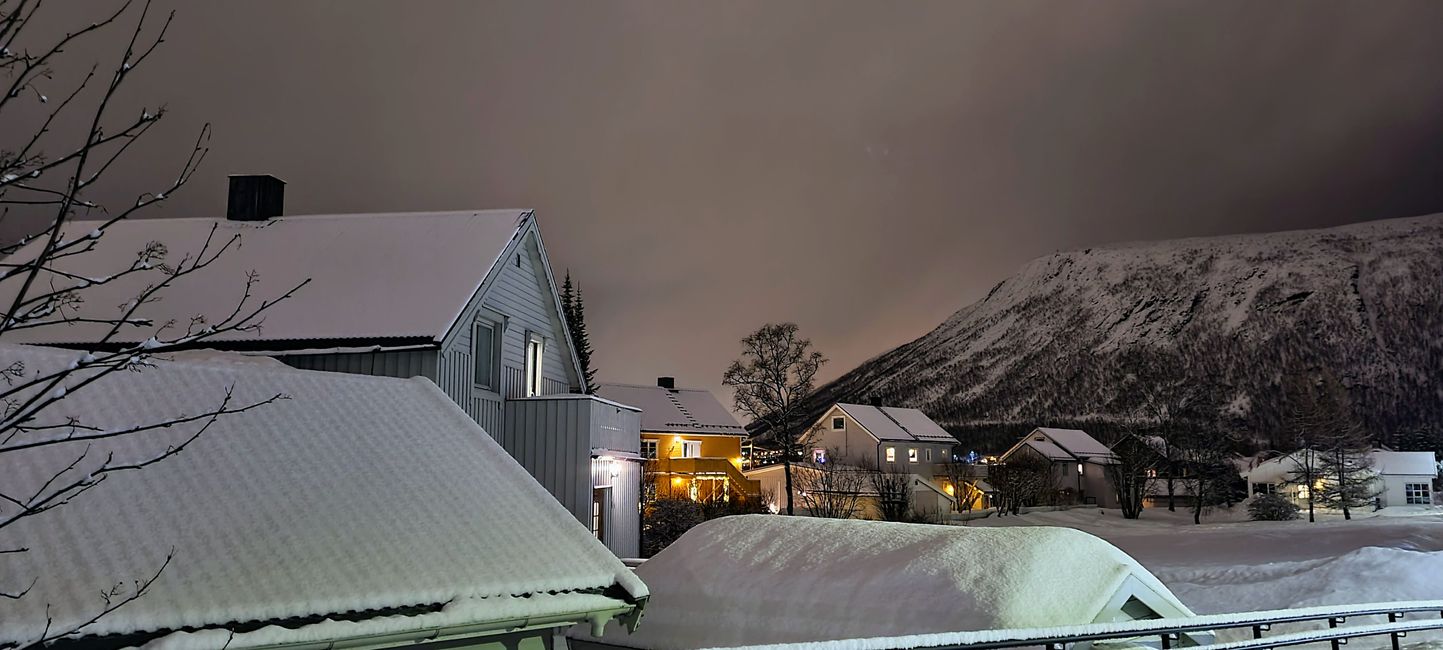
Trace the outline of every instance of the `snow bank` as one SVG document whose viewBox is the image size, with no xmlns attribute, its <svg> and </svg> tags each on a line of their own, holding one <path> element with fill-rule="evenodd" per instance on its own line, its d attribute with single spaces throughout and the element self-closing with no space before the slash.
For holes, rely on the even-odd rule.
<svg viewBox="0 0 1443 650">
<path fill-rule="evenodd" d="M 654 594 L 640 629 L 630 636 L 608 632 L 607 642 L 642 648 L 676 650 L 1016 628 L 1045 627 L 1093 623 L 1127 579 L 1134 578 L 1185 615 L 1191 613 L 1155 578 L 1122 551 L 1088 533 L 1062 528 L 967 529 L 959 527 L 751 515 L 713 520 L 695 528 L 636 570 Z M 588 638 L 579 628 L 572 635 Z"/>
<path fill-rule="evenodd" d="M 472 623 L 578 605 L 625 606 L 624 599 L 646 596 L 646 587 L 471 419 L 426 379 L 404 380 L 278 368 L 265 364 L 173 361 L 143 371 L 112 373 L 42 412 L 43 424 L 75 419 L 102 432 L 208 412 L 233 388 L 232 409 L 282 395 L 289 398 L 221 418 L 182 453 L 140 470 L 106 474 L 100 484 L 54 510 L 18 520 L 0 530 L 0 548 L 29 548 L 29 552 L 0 554 L 0 591 L 19 591 L 35 580 L 31 593 L 17 600 L 0 598 L 0 646 L 33 640 L 53 617 L 52 630 L 69 630 L 104 607 L 102 591 L 119 584 L 122 595 L 170 561 L 146 594 L 86 628 L 88 634 L 124 634 L 418 606 L 448 606 L 431 619 Z M 0 454 L 0 493 L 29 496 L 73 460 L 77 464 L 58 484 L 85 477 L 106 462 L 129 463 L 149 458 L 193 436 L 203 421 L 86 444 L 73 441 Z M 67 366 L 82 353 L 0 344 L 0 365 L 22 361 L 28 374 Z M 330 630 L 426 626 L 427 615 L 331 626 Z M 16 507 L 0 501 L 0 522 L 15 514 Z M 25 434 L 0 445 L 25 443 Z"/>
</svg>

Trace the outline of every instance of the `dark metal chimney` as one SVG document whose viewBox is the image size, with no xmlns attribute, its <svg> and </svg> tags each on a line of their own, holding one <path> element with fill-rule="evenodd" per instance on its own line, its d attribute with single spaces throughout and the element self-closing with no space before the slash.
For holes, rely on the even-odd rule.
<svg viewBox="0 0 1443 650">
<path fill-rule="evenodd" d="M 674 377 L 659 377 L 657 380 L 657 386 L 670 390 L 675 390 L 675 381 Z"/>
<path fill-rule="evenodd" d="M 272 175 L 229 175 L 227 219 L 238 221 L 260 221 L 283 215 L 284 191 L 285 182 L 273 176 Z"/>
</svg>

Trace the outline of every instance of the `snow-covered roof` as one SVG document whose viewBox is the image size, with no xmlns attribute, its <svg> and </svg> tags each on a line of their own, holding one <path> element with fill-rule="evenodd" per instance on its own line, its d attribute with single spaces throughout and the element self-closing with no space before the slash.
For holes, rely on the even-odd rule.
<svg viewBox="0 0 1443 650">
<path fill-rule="evenodd" d="M 835 405 L 856 421 L 875 438 L 880 441 L 905 441 L 955 443 L 956 439 L 919 410 L 915 409 L 895 407 L 884 407 L 843 403 Z"/>
<path fill-rule="evenodd" d="M 1094 536 L 1074 529 L 1044 527 L 974 528 L 749 514 L 712 520 L 694 528 L 636 570 L 653 592 L 644 623 L 634 634 L 608 635 L 607 643 L 653 650 L 681 650 L 1011 628 L 1045 627 L 1113 620 L 1116 594 L 1135 587 L 1165 616 L 1192 615 L 1156 578 L 1121 550 Z M 586 637 L 585 631 L 573 628 L 572 635 Z"/>
<path fill-rule="evenodd" d="M 746 430 L 710 391 L 695 389 L 670 389 L 663 387 L 612 383 L 599 385 L 597 394 L 607 399 L 642 409 L 641 430 L 647 432 L 662 432 L 746 436 Z"/>
<path fill-rule="evenodd" d="M 207 218 L 125 219 L 104 230 L 91 252 L 66 258 L 57 266 L 85 279 L 103 277 L 128 268 L 148 242 L 162 242 L 169 251 L 165 261 L 173 265 L 186 255 L 197 256 L 214 227 L 211 252 L 238 234 L 241 239 L 210 266 L 167 287 L 160 301 L 144 306 L 135 314 L 162 323 L 173 319 L 183 328 L 195 314 L 215 319 L 230 313 L 242 296 L 248 271 L 259 273 L 252 300 L 273 299 L 308 278 L 312 281 L 292 298 L 266 311 L 262 331 L 224 333 L 214 340 L 269 341 L 398 338 L 440 340 L 531 214 L 520 209 L 452 212 L 287 216 L 254 223 Z M 117 317 L 119 307 L 157 279 L 153 271 L 87 287 L 79 315 Z M 80 324 L 10 332 L 11 342 L 47 344 L 83 343 L 99 339 L 103 324 Z M 153 328 L 128 328 L 115 340 L 134 343 L 150 337 Z M 72 238 L 89 234 L 99 222 L 77 221 L 68 225 L 65 235 Z M 42 287 L 53 281 L 63 286 L 76 281 L 45 273 L 38 279 Z M 29 259 L 39 240 L 15 254 L 18 259 Z"/>
<path fill-rule="evenodd" d="M 85 628 L 88 635 L 148 633 L 314 617 L 317 624 L 237 635 L 230 649 L 279 640 L 310 640 L 554 616 L 572 623 L 594 613 L 629 609 L 648 593 L 644 585 L 469 417 L 431 382 L 297 370 L 277 365 L 214 359 L 164 362 L 142 371 L 114 373 L 68 395 L 41 413 L 44 422 L 76 417 L 81 425 L 110 430 L 212 411 L 233 386 L 232 408 L 282 394 L 289 398 L 220 418 L 182 453 L 140 470 L 112 473 L 70 503 L 0 528 L 0 548 L 29 547 L 29 552 L 0 554 L 0 591 L 18 591 L 35 579 L 32 590 L 20 600 L 0 599 L 0 646 L 36 637 L 51 615 L 53 631 L 81 622 L 102 607 L 101 591 L 159 574 L 146 594 Z M 85 477 L 113 453 L 116 464 L 146 458 L 195 434 L 198 423 L 91 443 L 90 449 L 75 441 L 0 454 L 0 493 L 26 495 L 83 453 L 70 477 Z M 23 362 L 27 375 L 70 364 L 79 352 L 0 344 L 0 364 Z M 189 634 L 187 648 L 221 648 L 227 635 Z M 16 510 L 0 502 L 0 521 Z"/>
<path fill-rule="evenodd" d="M 1438 471 L 1436 458 L 1434 452 L 1406 452 L 1377 450 L 1371 453 L 1374 471 L 1381 475 L 1416 475 L 1437 476 Z"/>
<path fill-rule="evenodd" d="M 1406 475 L 1411 476 L 1437 476 L 1438 472 L 1435 456 L 1432 452 L 1403 452 L 1376 450 L 1369 453 L 1372 472 L 1382 476 Z M 1297 451 L 1259 462 L 1253 467 L 1240 473 L 1251 483 L 1281 483 L 1300 468 L 1294 457 L 1307 452 Z"/>
<path fill-rule="evenodd" d="M 1116 457 L 1112 451 L 1082 430 L 1039 427 L 1031 431 L 1010 449 L 1000 457 L 1004 460 L 1023 447 L 1030 447 L 1048 459 L 1055 461 L 1074 461 L 1083 462 L 1090 461 L 1106 463 L 1115 461 Z"/>
</svg>

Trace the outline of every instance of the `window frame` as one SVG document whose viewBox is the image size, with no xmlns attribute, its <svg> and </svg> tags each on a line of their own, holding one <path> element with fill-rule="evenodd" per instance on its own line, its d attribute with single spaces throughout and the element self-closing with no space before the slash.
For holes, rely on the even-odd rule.
<svg viewBox="0 0 1443 650">
<path fill-rule="evenodd" d="M 544 373 L 545 338 L 538 333 L 528 331 L 525 340 L 523 378 L 525 397 L 531 397 L 542 396 L 544 387 Z"/>
<path fill-rule="evenodd" d="M 896 447 L 886 447 L 885 452 L 886 462 L 891 463 L 896 463 Z"/>
<path fill-rule="evenodd" d="M 816 464 L 825 464 L 827 461 L 827 450 L 824 448 L 813 448 L 812 453 L 812 461 Z"/>
<path fill-rule="evenodd" d="M 842 416 L 834 416 L 831 420 L 831 430 L 836 431 L 840 431 L 845 430 L 845 418 Z"/>
<path fill-rule="evenodd" d="M 642 439 L 640 442 L 640 455 L 645 459 L 650 460 L 654 460 L 658 458 L 659 448 L 659 441 L 652 439 Z"/>
<path fill-rule="evenodd" d="M 499 392 L 500 376 L 500 335 L 503 330 L 503 326 L 499 321 L 488 318 L 479 317 L 473 320 L 471 334 L 472 374 L 473 384 L 478 389 L 493 392 Z M 477 344 L 478 340 L 477 333 L 482 328 L 490 329 L 491 333 L 490 350 L 485 352 L 490 361 L 489 376 L 485 382 L 481 381 L 480 362 L 482 358 L 482 353 Z"/>
<path fill-rule="evenodd" d="M 908 462 L 912 464 L 918 463 L 920 459 L 919 453 L 917 448 L 913 447 L 908 449 Z"/>
<path fill-rule="evenodd" d="M 1404 483 L 1404 487 L 1405 505 L 1432 505 L 1432 486 L 1428 483 Z"/>
<path fill-rule="evenodd" d="M 698 440 L 687 440 L 683 439 L 679 441 L 681 448 L 679 458 L 701 458 L 702 441 Z M 689 455 L 688 449 L 694 449 L 697 455 Z"/>
</svg>

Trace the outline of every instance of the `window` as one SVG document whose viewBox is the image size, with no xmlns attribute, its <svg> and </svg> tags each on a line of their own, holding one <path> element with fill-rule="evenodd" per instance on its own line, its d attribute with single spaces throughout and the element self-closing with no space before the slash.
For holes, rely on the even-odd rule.
<svg viewBox="0 0 1443 650">
<path fill-rule="evenodd" d="M 889 447 L 885 449 L 886 462 L 891 463 L 896 463 L 896 451 L 894 447 Z"/>
<path fill-rule="evenodd" d="M 812 458 L 814 463 L 823 464 L 827 462 L 827 454 L 825 449 L 821 448 L 814 448 L 812 452 Z"/>
<path fill-rule="evenodd" d="M 927 462 L 932 462 L 933 458 L 932 457 L 933 451 L 931 448 L 927 448 L 926 453 L 926 458 Z"/>
<path fill-rule="evenodd" d="M 911 463 L 915 463 L 919 462 L 918 450 L 915 448 L 908 448 L 908 461 Z"/>
<path fill-rule="evenodd" d="M 701 441 L 681 441 L 681 442 L 681 458 L 701 458 Z"/>
<path fill-rule="evenodd" d="M 495 390 L 496 386 L 495 359 L 496 345 L 495 326 L 488 322 L 477 322 L 474 327 L 472 342 L 472 351 L 474 362 L 474 381 L 477 386 L 490 390 Z"/>
<path fill-rule="evenodd" d="M 832 430 L 845 430 L 845 419 L 842 417 L 833 417 L 832 419 L 831 426 Z"/>
<path fill-rule="evenodd" d="M 1412 505 L 1431 505 L 1431 486 L 1426 483 L 1408 483 L 1404 485 L 1406 503 Z"/>
<path fill-rule="evenodd" d="M 1252 494 L 1257 495 L 1276 494 L 1277 490 L 1277 485 L 1270 483 L 1252 483 Z"/>
<path fill-rule="evenodd" d="M 656 440 L 648 439 L 643 439 L 641 442 L 641 455 L 647 459 L 657 459 L 658 442 Z"/>
<path fill-rule="evenodd" d="M 526 346 L 525 367 L 525 397 L 538 396 L 542 394 L 542 366 L 544 355 L 544 341 L 538 334 L 528 334 Z"/>
<path fill-rule="evenodd" d="M 607 508 L 610 502 L 610 488 L 593 488 L 592 518 L 591 525 L 593 534 L 599 539 L 605 541 L 607 537 Z"/>
</svg>

